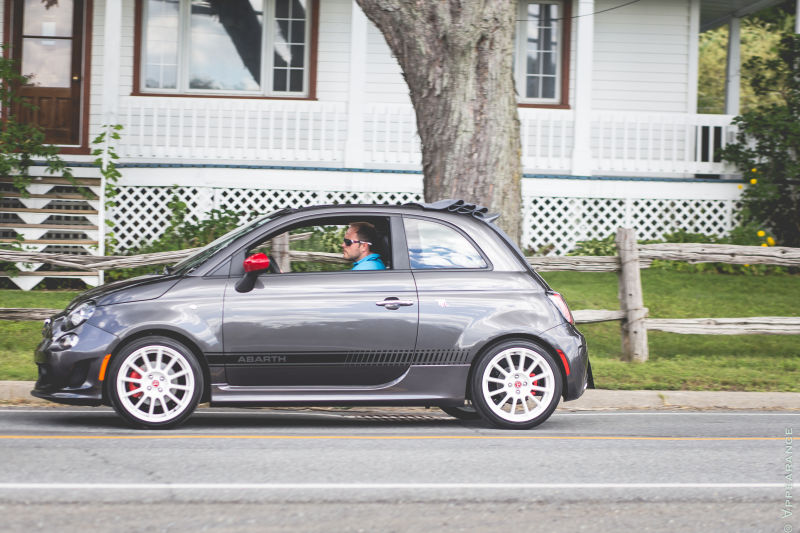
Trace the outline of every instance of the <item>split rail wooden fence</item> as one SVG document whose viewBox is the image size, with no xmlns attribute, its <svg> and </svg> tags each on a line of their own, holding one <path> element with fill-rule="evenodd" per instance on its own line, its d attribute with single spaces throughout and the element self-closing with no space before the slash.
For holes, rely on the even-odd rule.
<svg viewBox="0 0 800 533">
<path fill-rule="evenodd" d="M 616 238 L 618 256 L 569 256 L 527 257 L 528 262 L 539 271 L 618 272 L 620 310 L 577 310 L 573 312 L 577 323 L 592 323 L 610 321 L 621 321 L 623 360 L 641 362 L 648 360 L 647 331 L 654 330 L 683 334 L 739 335 L 752 334 L 800 334 L 800 317 L 693 318 L 689 319 L 661 318 L 649 318 L 643 300 L 640 270 L 651 266 L 653 260 L 671 260 L 698 263 L 710 262 L 734 264 L 800 266 L 800 248 L 720 245 L 680 243 L 637 245 L 635 230 L 627 228 L 619 228 Z M 95 270 L 175 263 L 192 254 L 196 249 L 132 256 L 114 256 L 104 257 L 5 251 L 0 249 L 0 261 L 27 262 L 42 262 L 82 270 Z M 311 260 L 338 263 L 344 261 L 339 254 L 289 251 L 287 241 L 273 251 L 282 257 L 275 258 L 285 268 L 290 260 L 305 261 Z M 55 309 L 30 309 L 0 308 L 0 320 L 39 320 L 47 318 L 60 311 Z"/>
</svg>

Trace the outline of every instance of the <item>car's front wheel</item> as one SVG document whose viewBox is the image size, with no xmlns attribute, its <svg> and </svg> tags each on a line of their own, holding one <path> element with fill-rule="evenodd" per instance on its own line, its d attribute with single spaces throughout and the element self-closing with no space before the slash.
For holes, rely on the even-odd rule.
<svg viewBox="0 0 800 533">
<path fill-rule="evenodd" d="M 475 407 L 484 419 L 495 426 L 511 429 L 528 429 L 536 426 L 548 419 L 558 404 L 562 389 L 562 377 L 558 366 L 548 351 L 539 345 L 530 341 L 516 340 L 502 343 L 486 351 L 478 362 L 472 377 L 472 400 Z"/>
<path fill-rule="evenodd" d="M 193 412 L 201 398 L 204 384 L 202 370 L 193 352 L 176 340 L 159 336 L 149 336 L 135 341 L 125 347 L 112 359 L 109 369 L 108 393 L 113 407 L 127 422 L 136 427 L 154 429 L 174 427 L 184 422 Z"/>
</svg>

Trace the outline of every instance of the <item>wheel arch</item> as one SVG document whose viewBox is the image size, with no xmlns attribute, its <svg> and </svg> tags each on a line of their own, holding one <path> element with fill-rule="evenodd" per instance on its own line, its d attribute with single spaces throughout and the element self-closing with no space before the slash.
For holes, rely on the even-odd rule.
<svg viewBox="0 0 800 533">
<path fill-rule="evenodd" d="M 471 394 L 470 385 L 472 381 L 475 369 L 483 354 L 492 349 L 498 345 L 511 340 L 519 340 L 530 341 L 542 346 L 553 359 L 558 367 L 564 385 L 562 388 L 562 400 L 565 396 L 566 392 L 567 374 L 563 363 L 554 346 L 542 337 L 536 335 L 525 333 L 509 333 L 493 339 L 484 344 L 476 353 L 471 362 L 466 385 L 465 397 L 471 400 Z"/>
<path fill-rule="evenodd" d="M 112 359 L 117 357 L 121 350 L 133 342 L 146 337 L 153 336 L 159 336 L 166 337 L 179 342 L 184 345 L 193 353 L 201 367 L 203 374 L 204 385 L 200 403 L 208 402 L 210 398 L 210 370 L 201 350 L 189 337 L 175 331 L 167 329 L 149 329 L 136 332 L 118 342 L 110 354 Z M 105 378 L 102 390 L 104 404 L 110 405 L 110 399 L 108 395 L 109 380 Z"/>
</svg>

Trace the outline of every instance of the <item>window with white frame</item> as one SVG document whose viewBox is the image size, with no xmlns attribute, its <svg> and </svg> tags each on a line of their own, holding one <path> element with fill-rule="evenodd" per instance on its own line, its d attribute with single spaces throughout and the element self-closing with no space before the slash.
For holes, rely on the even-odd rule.
<svg viewBox="0 0 800 533">
<path fill-rule="evenodd" d="M 561 104 L 561 85 L 565 80 L 562 70 L 562 55 L 564 51 L 564 41 L 565 6 L 563 1 L 519 1 L 518 8 L 515 59 L 515 77 L 520 103 L 545 104 Z"/>
<path fill-rule="evenodd" d="M 310 0 L 145 0 L 143 5 L 140 76 L 141 92 L 192 94 L 219 94 L 302 97 L 309 94 Z"/>
</svg>

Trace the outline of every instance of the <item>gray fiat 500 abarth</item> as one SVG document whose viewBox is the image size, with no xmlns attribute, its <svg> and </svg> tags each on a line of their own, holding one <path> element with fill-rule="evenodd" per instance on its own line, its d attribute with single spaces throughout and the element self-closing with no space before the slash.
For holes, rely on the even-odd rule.
<svg viewBox="0 0 800 533">
<path fill-rule="evenodd" d="M 526 429 L 539 425 L 553 413 L 560 399 L 575 400 L 592 384 L 586 345 L 564 300 L 531 268 L 516 245 L 492 222 L 497 218 L 479 206 L 448 200 L 431 204 L 322 206 L 275 211 L 227 234 L 162 273 L 108 284 L 80 294 L 65 310 L 45 322 L 42 341 L 35 353 L 39 376 L 32 395 L 51 401 L 76 405 L 110 405 L 133 427 L 171 428 L 185 421 L 201 401 L 216 406 L 366 405 L 436 406 L 460 419 L 479 418 L 501 428 Z"/>
</svg>

